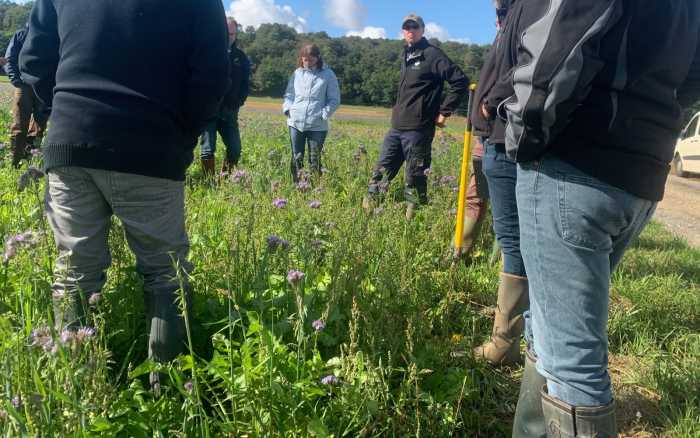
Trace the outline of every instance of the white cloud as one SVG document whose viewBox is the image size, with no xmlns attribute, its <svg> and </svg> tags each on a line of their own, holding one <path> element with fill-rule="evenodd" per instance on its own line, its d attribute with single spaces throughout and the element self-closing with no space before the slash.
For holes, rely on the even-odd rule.
<svg viewBox="0 0 700 438">
<path fill-rule="evenodd" d="M 324 0 L 325 10 L 325 16 L 331 23 L 338 27 L 346 30 L 361 29 L 364 25 L 366 17 L 367 11 L 364 5 L 358 0 Z"/>
<path fill-rule="evenodd" d="M 288 25 L 300 33 L 308 31 L 308 22 L 302 17 L 297 15 L 289 5 L 277 5 L 274 0 L 237 0 L 231 3 L 228 13 L 236 18 L 237 22 L 243 27 L 252 26 L 256 28 L 265 23 L 276 23 Z"/>
<path fill-rule="evenodd" d="M 360 30 L 350 31 L 346 33 L 346 36 L 357 36 L 362 38 L 381 39 L 386 39 L 386 29 L 378 27 L 367 26 Z"/>
</svg>

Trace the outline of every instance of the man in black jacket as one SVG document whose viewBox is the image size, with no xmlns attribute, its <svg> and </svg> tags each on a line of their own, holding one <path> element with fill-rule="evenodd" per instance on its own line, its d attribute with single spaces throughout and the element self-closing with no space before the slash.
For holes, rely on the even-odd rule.
<svg viewBox="0 0 700 438">
<path fill-rule="evenodd" d="M 551 4 L 524 0 L 541 18 L 519 33 L 517 63 L 511 77 L 515 94 L 503 103 L 507 112 L 506 148 L 510 156 L 519 162 L 517 196 L 520 219 L 521 247 L 530 282 L 529 349 L 537 367 L 526 366 L 516 413 L 514 436 L 544 436 L 581 437 L 617 437 L 610 378 L 607 371 L 608 355 L 607 327 L 610 277 L 630 243 L 636 239 L 654 213 L 657 202 L 661 200 L 676 141 L 681 130 L 682 109 L 700 99 L 700 3 L 696 0 L 565 0 Z"/>
<path fill-rule="evenodd" d="M 239 110 L 244 105 L 249 93 L 250 63 L 244 52 L 236 46 L 238 25 L 233 17 L 227 17 L 227 23 L 230 46 L 229 51 L 229 65 L 230 85 L 225 95 L 217 118 L 208 125 L 201 137 L 201 157 L 202 167 L 206 175 L 214 175 L 216 167 L 215 159 L 217 132 L 220 134 L 226 147 L 226 157 L 222 166 L 222 173 L 227 173 L 238 163 L 241 153 L 241 142 L 238 121 Z"/>
<path fill-rule="evenodd" d="M 17 167 L 22 159 L 27 158 L 29 150 L 39 146 L 46 126 L 47 118 L 44 107 L 39 100 L 30 86 L 23 81 L 19 68 L 19 55 L 25 41 L 27 33 L 27 27 L 16 32 L 7 47 L 4 68 L 12 85 L 15 89 L 14 93 L 12 113 L 13 117 L 10 133 L 13 166 Z"/>
<path fill-rule="evenodd" d="M 112 214 L 121 219 L 128 243 L 136 257 L 136 268 L 144 277 L 150 333 L 148 356 L 159 363 L 174 358 L 183 348 L 184 322 L 178 307 L 178 298 L 190 296 L 187 273 L 192 267 L 187 259 L 189 248 L 184 216 L 184 182 L 186 169 L 192 161 L 198 135 L 216 115 L 228 83 L 227 38 L 224 10 L 220 0 L 173 3 L 167 0 L 121 0 L 117 2 L 96 2 L 92 0 L 38 0 L 32 10 L 28 36 L 20 57 L 22 77 L 51 109 L 51 127 L 43 147 L 45 167 L 49 175 L 45 209 L 58 249 L 53 288 L 55 319 L 58 330 L 72 330 L 86 321 L 83 304 L 102 289 L 110 259 L 108 240 Z M 151 375 L 154 389 L 159 388 L 159 375 Z"/>
<path fill-rule="evenodd" d="M 392 111 L 392 127 L 385 138 L 380 157 L 370 181 L 367 195 L 363 201 L 363 207 L 369 211 L 375 197 L 386 190 L 387 183 L 395 177 L 404 161 L 408 162 L 405 172 L 405 196 L 408 203 L 407 218 L 411 218 L 417 205 L 427 202 L 427 177 L 425 173 L 431 162 L 431 148 L 436 126 L 443 127 L 447 118 L 455 111 L 467 92 L 469 82 L 459 67 L 454 64 L 440 49 L 430 44 L 423 36 L 425 28 L 423 19 L 415 14 L 405 17 L 402 24 L 403 34 L 406 44 L 401 60 L 401 73 L 396 103 Z M 450 85 L 444 99 L 442 95 L 445 80 Z"/>
</svg>

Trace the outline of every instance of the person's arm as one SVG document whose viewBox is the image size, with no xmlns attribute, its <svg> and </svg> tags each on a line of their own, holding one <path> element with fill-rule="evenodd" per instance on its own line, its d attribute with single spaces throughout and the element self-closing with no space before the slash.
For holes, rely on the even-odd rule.
<svg viewBox="0 0 700 438">
<path fill-rule="evenodd" d="M 296 71 L 292 73 L 292 74 L 288 82 L 285 93 L 284 92 L 283 112 L 285 115 L 289 115 L 289 112 L 294 102 L 295 97 L 294 80 L 295 82 Z"/>
<path fill-rule="evenodd" d="M 521 162 L 534 160 L 546 152 L 552 139 L 567 126 L 572 113 L 580 102 L 584 100 L 590 91 L 593 81 L 603 65 L 595 60 L 602 39 L 608 31 L 622 16 L 622 0 L 563 0 L 549 6 L 540 19 L 528 26 L 523 35 L 519 50 L 518 63 L 513 72 L 514 99 L 509 99 L 505 106 L 508 112 L 508 122 L 506 130 L 506 147 L 510 156 Z"/>
<path fill-rule="evenodd" d="M 244 53 L 241 60 L 242 64 L 242 71 L 239 107 L 242 107 L 247 99 L 250 93 L 250 86 L 251 66 L 250 62 L 247 56 Z"/>
<path fill-rule="evenodd" d="M 192 30 L 192 45 L 188 54 L 187 65 L 189 69 L 189 77 L 185 89 L 185 106 L 186 128 L 194 137 L 202 132 L 210 120 L 217 116 L 222 99 L 229 85 L 228 40 L 228 34 L 223 4 L 218 0 L 198 0 Z"/>
<path fill-rule="evenodd" d="M 21 87 L 23 83 L 20 70 L 19 59 L 23 43 L 20 39 L 20 32 L 16 32 L 13 36 L 7 49 L 6 56 L 7 62 L 4 68 L 12 85 L 16 87 Z"/>
<path fill-rule="evenodd" d="M 458 66 L 451 61 L 446 55 L 441 53 L 435 64 L 435 69 L 440 79 L 448 83 L 447 89 L 439 110 L 439 114 L 443 119 L 449 117 L 458 107 L 468 92 L 469 80 Z"/>
<path fill-rule="evenodd" d="M 30 15 L 28 32 L 20 54 L 20 68 L 23 81 L 32 86 L 37 96 L 47 108 L 51 108 L 53 97 L 53 91 L 56 84 L 56 73 L 59 62 L 59 50 L 60 42 L 58 31 L 57 13 L 51 0 L 37 0 Z"/>
<path fill-rule="evenodd" d="M 338 81 L 336 76 L 332 70 L 329 70 L 329 82 L 326 89 L 326 104 L 323 109 L 323 113 L 322 115 L 324 120 L 328 120 L 334 113 L 337 109 L 340 104 L 340 91 Z"/>
<path fill-rule="evenodd" d="M 698 35 L 698 42 L 695 56 L 690 68 L 687 78 L 677 92 L 678 100 L 682 108 L 688 108 L 700 100 L 700 35 Z"/>
</svg>

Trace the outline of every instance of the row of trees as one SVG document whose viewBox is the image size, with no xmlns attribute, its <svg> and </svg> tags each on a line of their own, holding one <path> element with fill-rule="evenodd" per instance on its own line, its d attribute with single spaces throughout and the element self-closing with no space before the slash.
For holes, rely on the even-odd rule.
<svg viewBox="0 0 700 438">
<path fill-rule="evenodd" d="M 4 55 L 7 45 L 15 32 L 24 26 L 27 21 L 30 12 L 34 2 L 20 5 L 7 0 L 0 0 L 0 49 L 2 52 L 0 55 Z"/>
<path fill-rule="evenodd" d="M 313 42 L 320 47 L 324 60 L 335 72 L 340 82 L 343 102 L 347 103 L 380 106 L 388 106 L 393 103 L 398 83 L 400 64 L 400 55 L 403 44 L 400 40 L 372 39 L 353 37 L 341 37 L 331 38 L 324 32 L 299 34 L 292 28 L 278 24 L 265 24 L 256 29 L 249 27 L 239 35 L 239 45 L 247 54 L 254 65 L 253 84 L 253 92 L 260 95 L 277 97 L 282 95 L 290 75 L 297 63 L 297 51 L 304 42 Z M 488 46 L 478 45 L 466 45 L 461 43 L 432 40 L 433 44 L 441 47 L 452 60 L 460 66 L 469 77 L 475 79 L 482 64 Z"/>
</svg>

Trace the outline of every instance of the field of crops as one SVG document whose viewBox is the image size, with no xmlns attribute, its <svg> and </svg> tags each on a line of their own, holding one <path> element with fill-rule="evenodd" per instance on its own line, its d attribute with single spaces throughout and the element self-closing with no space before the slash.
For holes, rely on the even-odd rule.
<svg viewBox="0 0 700 438">
<path fill-rule="evenodd" d="M 195 294 L 187 355 L 162 369 L 171 380 L 160 399 L 148 390 L 147 375 L 156 365 L 146 362 L 146 331 L 142 286 L 120 224 L 115 220 L 110 238 L 113 262 L 104 291 L 90 301 L 90 327 L 68 340 L 51 331 L 50 284 L 55 249 L 42 211 L 43 179 L 34 185 L 8 162 L 7 134 L 8 114 L 1 111 L 0 238 L 22 235 L 25 239 L 6 252 L 0 278 L 0 429 L 5 436 L 222 436 L 339 437 L 343 436 L 488 437 L 510 436 L 521 368 L 497 370 L 474 360 L 469 351 L 489 336 L 499 266 L 489 263 L 492 234 L 483 236 L 471 266 L 451 263 L 449 243 L 453 233 L 461 137 L 458 129 L 440 133 L 435 140 L 429 204 L 407 223 L 399 181 L 391 186 L 387 201 L 368 215 L 359 206 L 386 126 L 384 122 L 336 121 L 329 136 L 320 183 L 294 185 L 290 179 L 288 142 L 282 117 L 256 113 L 242 114 L 243 161 L 239 169 L 216 184 L 203 180 L 198 163 L 191 167 L 187 187 L 187 213 Z M 700 437 L 700 254 L 653 223 L 627 255 L 613 281 L 610 327 L 611 366 L 622 436 Z"/>
</svg>

